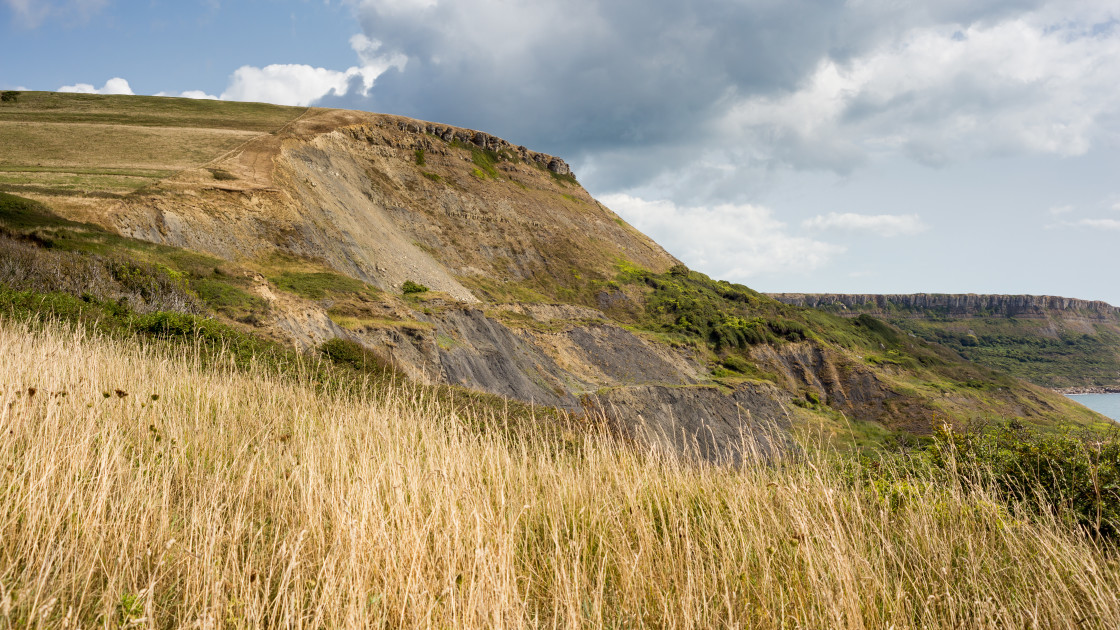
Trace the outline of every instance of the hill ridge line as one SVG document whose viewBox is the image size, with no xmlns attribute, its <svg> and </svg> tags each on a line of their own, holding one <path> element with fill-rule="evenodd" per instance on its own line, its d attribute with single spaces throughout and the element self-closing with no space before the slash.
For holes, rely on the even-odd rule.
<svg viewBox="0 0 1120 630">
<path fill-rule="evenodd" d="M 964 315 L 984 313 L 994 315 L 1029 317 L 1034 316 L 1043 317 L 1049 312 L 1071 313 L 1105 319 L 1120 318 L 1120 308 L 1103 301 L 1045 295 L 1011 294 L 940 293 L 883 294 L 805 293 L 767 293 L 768 296 L 787 304 L 825 309 L 842 313 L 846 310 L 856 309 L 860 312 L 868 312 L 869 305 L 883 312 L 912 311 L 939 311 L 946 315 Z"/>
</svg>

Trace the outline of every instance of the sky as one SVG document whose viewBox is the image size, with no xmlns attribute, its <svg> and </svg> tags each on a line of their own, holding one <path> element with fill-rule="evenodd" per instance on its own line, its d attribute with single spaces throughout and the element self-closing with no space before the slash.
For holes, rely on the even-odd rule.
<svg viewBox="0 0 1120 630">
<path fill-rule="evenodd" d="M 329 106 L 398 114 L 476 129 L 567 159 L 588 191 L 695 270 L 770 292 L 1047 294 L 1120 303 L 1120 115 L 1120 0 L 567 0 L 558 3 L 535 0 L 0 0 L 0 89 L 95 91 Z"/>
</svg>

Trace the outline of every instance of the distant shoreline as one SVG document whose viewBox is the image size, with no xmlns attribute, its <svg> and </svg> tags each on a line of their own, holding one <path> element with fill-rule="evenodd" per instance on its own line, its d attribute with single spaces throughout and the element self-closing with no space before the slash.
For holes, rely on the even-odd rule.
<svg viewBox="0 0 1120 630">
<path fill-rule="evenodd" d="M 1114 386 L 1093 386 L 1089 387 L 1081 387 L 1055 388 L 1054 391 L 1064 395 L 1099 394 L 1114 393 L 1120 393 L 1120 387 Z"/>
</svg>

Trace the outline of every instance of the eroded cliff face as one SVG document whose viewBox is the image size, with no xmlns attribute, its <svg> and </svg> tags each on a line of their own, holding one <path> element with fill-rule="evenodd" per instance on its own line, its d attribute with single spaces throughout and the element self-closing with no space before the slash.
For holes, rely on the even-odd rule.
<svg viewBox="0 0 1120 630">
<path fill-rule="evenodd" d="M 948 346 L 970 360 L 1004 371 L 1037 384 L 1066 391 L 1111 391 L 1120 389 L 1120 309 L 1103 302 L 1051 296 L 947 294 L 873 295 L 855 294 L 771 294 L 774 298 L 785 303 L 817 308 L 847 317 L 869 314 L 885 319 L 916 336 Z"/>
<path fill-rule="evenodd" d="M 773 293 L 768 295 L 784 303 L 828 310 L 841 314 L 856 314 L 865 313 L 903 317 L 924 317 L 931 315 L 954 317 L 1008 317 L 1045 318 L 1054 316 L 1088 318 L 1120 321 L 1120 309 L 1102 301 L 1090 301 L 1054 296 L 967 294 L 824 294 Z"/>
<path fill-rule="evenodd" d="M 309 348 L 334 336 L 354 340 L 380 352 L 416 381 L 459 385 L 538 404 L 578 411 L 597 406 L 625 431 L 652 424 L 667 436 L 701 435 L 706 458 L 735 457 L 740 445 L 758 435 L 767 453 L 778 443 L 757 429 L 788 431 L 791 416 L 774 400 L 780 390 L 772 385 L 746 385 L 743 393 L 712 385 L 706 358 L 693 349 L 673 348 L 624 329 L 598 309 L 558 302 L 556 296 L 582 289 L 591 278 L 611 279 L 620 263 L 663 272 L 678 261 L 593 199 L 577 184 L 564 160 L 520 147 L 484 133 L 387 116 L 321 110 L 291 125 L 280 137 L 264 137 L 213 165 L 238 176 L 218 183 L 205 172 L 189 172 L 120 204 L 104 221 L 124 235 L 209 253 L 261 270 L 254 292 L 270 304 L 263 326 L 272 336 Z M 309 260 L 380 288 L 384 293 L 378 301 L 347 306 L 348 326 L 336 323 L 338 304 L 289 296 L 264 280 L 271 260 L 277 257 Z M 530 302 L 495 302 L 488 290 L 505 286 L 530 294 Z M 404 299 L 399 292 L 405 280 L 423 284 L 431 289 L 420 302 Z M 744 400 L 754 412 L 740 413 Z"/>
<path fill-rule="evenodd" d="M 564 161 L 479 132 L 390 116 L 331 110 L 312 110 L 277 133 L 259 137 L 204 168 L 190 170 L 126 199 L 98 220 L 125 235 L 213 254 L 254 270 L 253 292 L 270 305 L 256 330 L 308 349 L 336 336 L 374 348 L 417 381 L 460 385 L 534 403 L 573 410 L 598 409 L 625 431 L 712 459 L 739 458 L 744 444 L 765 454 L 787 446 L 790 427 L 808 414 L 840 422 L 850 418 L 918 432 L 928 431 L 935 416 L 982 408 L 991 415 L 1023 410 L 1018 393 L 993 391 L 984 396 L 915 392 L 900 380 L 903 369 L 818 340 L 755 346 L 749 351 L 759 378 L 716 378 L 710 348 L 674 343 L 623 326 L 613 315 L 642 312 L 641 293 L 612 283 L 621 268 L 637 268 L 661 273 L 680 263 L 647 237 L 631 227 L 580 188 Z M 303 261 L 363 281 L 381 290 L 378 296 L 344 301 L 302 298 L 279 289 L 273 280 L 279 267 Z M 407 280 L 431 288 L 420 297 L 402 297 L 401 287 Z M 215 168 L 233 175 L 219 182 L 211 175 Z"/>
</svg>

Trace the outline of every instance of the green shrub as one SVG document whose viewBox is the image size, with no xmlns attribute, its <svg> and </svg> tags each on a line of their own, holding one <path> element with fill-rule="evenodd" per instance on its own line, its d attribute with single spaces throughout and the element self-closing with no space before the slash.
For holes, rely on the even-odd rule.
<svg viewBox="0 0 1120 630">
<path fill-rule="evenodd" d="M 429 291 L 428 287 L 410 280 L 406 280 L 402 285 L 402 293 L 406 295 L 421 293 Z"/>
<path fill-rule="evenodd" d="M 753 371 L 753 366 L 743 358 L 737 355 L 730 355 L 725 357 L 721 360 L 721 364 L 726 368 L 741 373 L 747 373 Z"/>
<path fill-rule="evenodd" d="M 400 381 L 407 380 L 403 373 L 399 371 L 393 363 L 378 353 L 354 341 L 340 338 L 333 338 L 320 345 L 319 350 L 322 355 L 336 365 L 348 367 L 363 374 L 370 375 L 380 378 L 392 378 Z"/>
<path fill-rule="evenodd" d="M 415 163 L 419 166 L 426 166 L 425 151 L 422 147 L 415 150 Z"/>
<path fill-rule="evenodd" d="M 236 319 L 244 319 L 248 314 L 268 311 L 268 302 L 260 297 L 249 293 L 234 285 L 216 269 L 214 277 L 205 277 L 196 279 L 191 283 L 199 297 L 211 308 L 225 316 Z"/>
<path fill-rule="evenodd" d="M 477 166 L 479 171 L 486 177 L 493 179 L 497 178 L 499 174 L 494 164 L 502 160 L 501 156 L 495 152 L 479 148 L 471 148 L 472 162 Z"/>
<path fill-rule="evenodd" d="M 0 93 L 0 102 L 17 102 L 21 92 L 17 91 L 5 91 Z"/>
<path fill-rule="evenodd" d="M 1019 421 L 1013 420 L 997 426 L 970 430 L 954 430 L 943 426 L 936 431 L 935 442 L 926 451 L 927 458 L 938 468 L 955 473 L 965 484 L 992 484 L 1001 490 L 1008 500 L 1023 502 L 1045 512 L 1056 514 L 1089 530 L 1110 537 L 1120 534 L 1120 437 L 1116 433 L 1076 435 L 1043 433 L 1027 428 Z"/>
<path fill-rule="evenodd" d="M 23 240 L 0 235 L 0 283 L 17 290 L 34 290 L 41 293 L 61 292 L 76 296 L 86 295 L 99 301 L 122 303 L 139 312 L 170 310 L 196 313 L 203 310 L 195 296 L 191 294 L 182 275 L 163 266 L 138 263 L 116 255 L 105 256 L 77 251 L 67 251 L 50 248 L 62 231 L 57 230 L 41 235 L 37 231 L 23 235 Z"/>
<path fill-rule="evenodd" d="M 279 288 L 308 299 L 317 300 L 326 298 L 331 294 L 363 294 L 371 296 L 376 294 L 376 289 L 359 280 L 333 272 L 285 272 L 269 279 Z"/>
<path fill-rule="evenodd" d="M 207 170 L 209 170 L 215 180 L 224 181 L 236 180 L 238 178 L 227 170 L 218 168 L 212 168 Z"/>
</svg>

